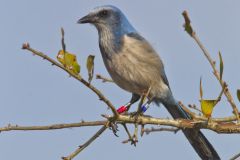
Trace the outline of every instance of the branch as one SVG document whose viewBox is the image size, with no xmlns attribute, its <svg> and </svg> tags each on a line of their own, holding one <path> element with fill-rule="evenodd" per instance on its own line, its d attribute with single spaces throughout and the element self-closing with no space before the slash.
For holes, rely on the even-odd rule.
<svg viewBox="0 0 240 160">
<path fill-rule="evenodd" d="M 11 125 L 9 124 L 8 126 L 0 128 L 0 132 L 9 131 L 18 131 L 16 130 L 21 131 L 19 130 L 24 131 L 41 130 L 54 130 L 59 129 L 72 128 L 88 126 L 99 126 L 103 125 L 108 121 L 95 121 L 87 122 L 83 121 L 78 123 L 60 124 L 56 124 L 43 126 L 27 126 Z"/>
<path fill-rule="evenodd" d="M 185 21 L 184 27 L 186 32 L 193 38 L 203 52 L 203 53 L 207 59 L 211 66 L 213 70 L 213 72 L 215 76 L 219 82 L 222 88 L 226 88 L 224 89 L 224 93 L 230 104 L 231 105 L 235 115 L 238 121 L 239 123 L 240 121 L 239 116 L 239 112 L 231 94 L 227 86 L 227 83 L 223 80 L 222 80 L 218 71 L 216 68 L 215 63 L 211 57 L 209 52 L 207 50 L 203 45 L 198 37 L 196 33 L 193 29 L 191 25 L 191 22 L 189 17 L 187 11 L 185 11 L 181 14 L 183 14 Z"/>
<path fill-rule="evenodd" d="M 220 121 L 218 122 L 213 120 L 209 121 L 194 119 L 190 120 L 186 119 L 177 119 L 157 118 L 142 115 L 144 116 L 139 115 L 138 118 L 134 117 L 131 115 L 119 115 L 114 121 L 118 124 L 128 124 L 149 125 L 159 125 L 170 126 L 180 128 L 182 129 L 189 128 L 208 129 L 218 133 L 240 133 L 240 124 L 232 122 L 224 122 Z M 90 122 L 84 122 L 65 124 L 57 124 L 46 126 L 14 126 L 8 125 L 10 126 L 0 128 L 0 131 L 6 131 L 21 130 L 25 131 L 30 130 L 49 130 L 56 129 L 71 128 L 75 127 L 92 126 L 96 126 L 105 125 L 107 121 L 94 121 Z M 103 116 L 110 121 L 115 117 L 109 115 L 105 115 Z"/>
<path fill-rule="evenodd" d="M 93 91 L 99 98 L 101 100 L 111 109 L 115 117 L 117 117 L 119 115 L 115 108 L 109 100 L 96 88 L 91 84 L 85 80 L 79 75 L 77 75 L 73 73 L 69 70 L 56 61 L 49 57 L 45 54 L 34 49 L 30 47 L 29 43 L 25 43 L 24 45 L 23 43 L 22 49 L 25 49 L 31 52 L 35 55 L 39 56 L 48 61 L 53 65 L 54 65 L 60 68 L 66 72 L 72 77 L 73 77 L 80 82 Z"/>
<path fill-rule="evenodd" d="M 185 111 L 194 119 L 197 120 L 208 121 L 208 118 L 204 117 L 205 116 L 200 116 L 193 112 L 189 109 L 181 102 L 179 102 L 179 104 L 184 110 Z M 236 121 L 237 119 L 235 115 L 232 116 L 220 118 L 211 118 L 212 121 L 217 122 L 229 122 Z"/>
<path fill-rule="evenodd" d="M 108 122 L 106 122 L 104 126 L 100 128 L 100 130 L 95 133 L 91 138 L 82 145 L 81 145 L 72 153 L 68 156 L 66 157 L 62 157 L 63 160 L 71 160 L 75 157 L 82 151 L 87 147 L 95 140 L 106 130 L 108 125 L 107 126 Z"/>
<path fill-rule="evenodd" d="M 130 115 L 118 115 L 120 116 L 116 119 L 116 123 L 129 123 L 141 125 L 151 124 L 152 125 L 162 125 L 175 127 L 183 129 L 188 128 L 207 129 L 211 130 L 218 133 L 240 133 L 240 124 L 232 122 L 223 122 L 209 121 L 211 122 L 201 120 L 197 120 L 179 119 L 175 119 L 177 120 L 171 119 L 157 118 L 142 116 L 138 116 L 138 118 L 133 117 Z M 107 119 L 109 119 L 113 118 L 110 116 L 104 116 L 109 118 Z"/>
<path fill-rule="evenodd" d="M 176 133 L 181 129 L 173 127 L 172 128 L 166 127 L 156 128 L 152 127 L 150 128 L 145 129 L 141 132 L 148 134 L 147 135 L 151 133 L 152 132 L 159 132 L 166 131 Z"/>
</svg>

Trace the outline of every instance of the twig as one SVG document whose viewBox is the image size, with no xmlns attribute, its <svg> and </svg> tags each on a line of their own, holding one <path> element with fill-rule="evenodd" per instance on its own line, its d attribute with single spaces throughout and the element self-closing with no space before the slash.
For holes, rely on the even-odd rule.
<svg viewBox="0 0 240 160">
<path fill-rule="evenodd" d="M 114 81 L 112 79 L 101 76 L 103 75 L 97 74 L 96 77 L 96 79 L 98 79 L 102 80 L 103 83 L 107 82 L 111 82 L 114 83 Z"/>
<path fill-rule="evenodd" d="M 171 127 L 173 128 L 166 127 L 156 128 L 152 127 L 150 128 L 144 129 L 143 132 L 147 134 L 147 135 L 151 133 L 152 132 L 160 132 L 165 131 L 177 133 L 180 129 L 179 128 L 175 128 Z"/>
<path fill-rule="evenodd" d="M 202 111 L 198 108 L 197 107 L 195 104 L 191 105 L 190 103 L 188 106 L 188 107 L 195 110 L 200 113 L 202 113 Z"/>
<path fill-rule="evenodd" d="M 185 111 L 194 119 L 199 120 L 207 121 L 209 119 L 203 116 L 200 116 L 196 114 L 190 110 L 181 102 L 179 102 L 179 104 L 184 110 Z M 235 121 L 237 120 L 235 115 L 232 116 L 220 118 L 211 118 L 212 121 L 217 122 L 230 122 Z"/>
<path fill-rule="evenodd" d="M 108 122 L 104 124 L 107 124 L 105 125 L 104 126 L 100 128 L 100 130 L 95 133 L 91 138 L 82 145 L 78 147 L 75 151 L 66 157 L 62 157 L 63 160 L 71 160 L 75 157 L 88 146 L 102 134 L 108 127 Z"/>
<path fill-rule="evenodd" d="M 23 43 L 22 49 L 25 49 L 31 52 L 35 55 L 37 55 L 48 61 L 53 65 L 55 65 L 68 73 L 72 77 L 73 77 L 80 82 L 93 91 L 99 98 L 101 100 L 111 109 L 115 117 L 117 117 L 119 115 L 115 108 L 109 100 L 96 88 L 91 84 L 85 80 L 79 75 L 74 74 L 69 70 L 56 61 L 49 57 L 45 54 L 34 49 L 30 47 L 29 43 L 25 43 L 24 45 Z"/>
<path fill-rule="evenodd" d="M 138 141 L 138 125 L 136 122 L 134 125 L 134 133 L 132 137 L 133 141 L 132 143 L 135 147 Z"/>
<path fill-rule="evenodd" d="M 232 160 L 238 160 L 236 159 L 240 157 L 240 153 L 239 153 L 235 155 L 231 158 L 229 159 Z"/>
<path fill-rule="evenodd" d="M 239 116 L 239 112 L 231 94 L 227 86 L 227 83 L 223 80 L 222 80 L 218 71 L 216 68 L 215 63 L 211 57 L 209 52 L 207 50 L 203 45 L 197 35 L 195 31 L 193 31 L 191 24 L 190 19 L 186 10 L 185 12 L 184 10 L 183 14 L 185 21 L 184 27 L 187 32 L 195 41 L 201 49 L 203 52 L 205 56 L 209 62 L 213 70 L 213 72 L 215 76 L 219 82 L 222 88 L 224 88 L 225 86 L 224 93 L 229 102 L 232 107 L 234 113 L 238 121 L 239 123 L 240 121 Z"/>
<path fill-rule="evenodd" d="M 224 84 L 220 93 L 217 99 L 217 103 L 218 102 L 220 101 L 223 94 L 227 86 L 227 85 L 224 81 Z"/>
<path fill-rule="evenodd" d="M 184 111 L 188 113 L 193 119 L 197 117 L 197 115 L 189 109 L 180 101 L 178 102 L 181 107 L 182 107 Z"/>
<path fill-rule="evenodd" d="M 131 135 L 125 123 L 122 123 L 123 126 L 128 136 L 128 139 L 121 142 L 123 143 L 127 143 L 130 142 L 128 141 L 133 142 L 132 136 Z"/>
<path fill-rule="evenodd" d="M 8 126 L 0 128 L 0 132 L 9 131 L 18 131 L 16 130 L 21 131 L 19 130 L 24 131 L 41 130 L 52 130 L 68 128 L 82 127 L 87 126 L 100 126 L 106 124 L 107 121 L 97 121 L 87 122 L 83 121 L 78 123 L 60 124 L 56 124 L 43 126 L 27 126 L 11 125 L 9 124 Z"/>
</svg>

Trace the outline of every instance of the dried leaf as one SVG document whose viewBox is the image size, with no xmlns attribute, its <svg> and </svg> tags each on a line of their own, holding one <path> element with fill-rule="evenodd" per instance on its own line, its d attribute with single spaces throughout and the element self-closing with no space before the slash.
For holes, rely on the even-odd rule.
<svg viewBox="0 0 240 160">
<path fill-rule="evenodd" d="M 202 82 L 202 78 L 200 78 L 200 98 L 202 101 L 203 95 Z"/>
<path fill-rule="evenodd" d="M 238 89 L 237 92 L 237 97 L 240 102 L 240 89 Z"/>
<path fill-rule="evenodd" d="M 200 100 L 201 104 L 201 108 L 202 112 L 204 115 L 205 116 L 208 118 L 211 117 L 211 116 L 213 109 L 216 105 L 218 101 L 216 100 Z"/>
<path fill-rule="evenodd" d="M 62 50 L 61 49 L 58 53 L 57 58 L 58 61 L 66 68 L 71 71 L 75 74 L 79 74 L 80 72 L 80 66 L 77 61 L 76 55 L 68 52 L 66 50 L 65 52 Z"/>
<path fill-rule="evenodd" d="M 220 66 L 220 80 L 222 80 L 223 71 L 224 67 L 222 56 L 220 50 L 219 52 Z"/>
<path fill-rule="evenodd" d="M 87 63 L 86 64 L 88 72 L 88 79 L 89 83 L 91 83 L 94 73 L 94 60 L 95 56 L 93 55 L 89 55 L 87 59 Z"/>
<path fill-rule="evenodd" d="M 185 22 L 184 27 L 186 32 L 191 36 L 193 36 L 193 32 L 194 34 L 191 24 L 191 22 L 188 15 L 187 11 L 184 11 L 182 14 L 185 20 Z"/>
<path fill-rule="evenodd" d="M 65 53 L 66 51 L 66 46 L 64 41 L 64 37 L 65 33 L 63 28 L 61 28 L 61 32 L 62 40 L 61 38 L 62 48 Z"/>
</svg>

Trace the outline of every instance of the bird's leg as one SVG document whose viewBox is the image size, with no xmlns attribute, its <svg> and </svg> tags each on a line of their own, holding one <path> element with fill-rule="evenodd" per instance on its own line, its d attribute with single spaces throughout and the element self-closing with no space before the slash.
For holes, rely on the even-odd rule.
<svg viewBox="0 0 240 160">
<path fill-rule="evenodd" d="M 149 108 L 151 103 L 153 100 L 154 99 L 149 99 L 146 103 L 142 104 L 139 104 L 139 106 L 138 110 L 134 113 L 131 115 L 137 117 L 142 114 Z"/>
<path fill-rule="evenodd" d="M 146 103 L 142 105 L 140 109 L 141 113 L 143 113 L 149 108 L 151 103 L 153 100 L 151 99 L 149 99 Z"/>
<path fill-rule="evenodd" d="M 131 100 L 126 104 L 122 106 L 117 109 L 117 112 L 121 114 L 122 113 L 129 110 L 132 104 L 133 104 L 139 100 L 140 98 L 141 97 L 137 94 L 134 94 L 133 92 Z"/>
</svg>

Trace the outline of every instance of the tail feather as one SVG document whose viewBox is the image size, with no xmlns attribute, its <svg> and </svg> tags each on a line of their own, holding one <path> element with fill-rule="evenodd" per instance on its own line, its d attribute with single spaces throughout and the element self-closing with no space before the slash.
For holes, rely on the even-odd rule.
<svg viewBox="0 0 240 160">
<path fill-rule="evenodd" d="M 182 131 L 192 146 L 200 157 L 204 160 L 220 160 L 220 158 L 218 154 L 215 150 L 211 144 L 203 134 L 202 132 L 196 129 L 183 129 Z M 180 118 L 191 119 L 191 118 L 182 108 L 175 100 L 175 103 L 162 102 L 163 104 L 171 115 L 172 115 L 174 119 Z"/>
</svg>

